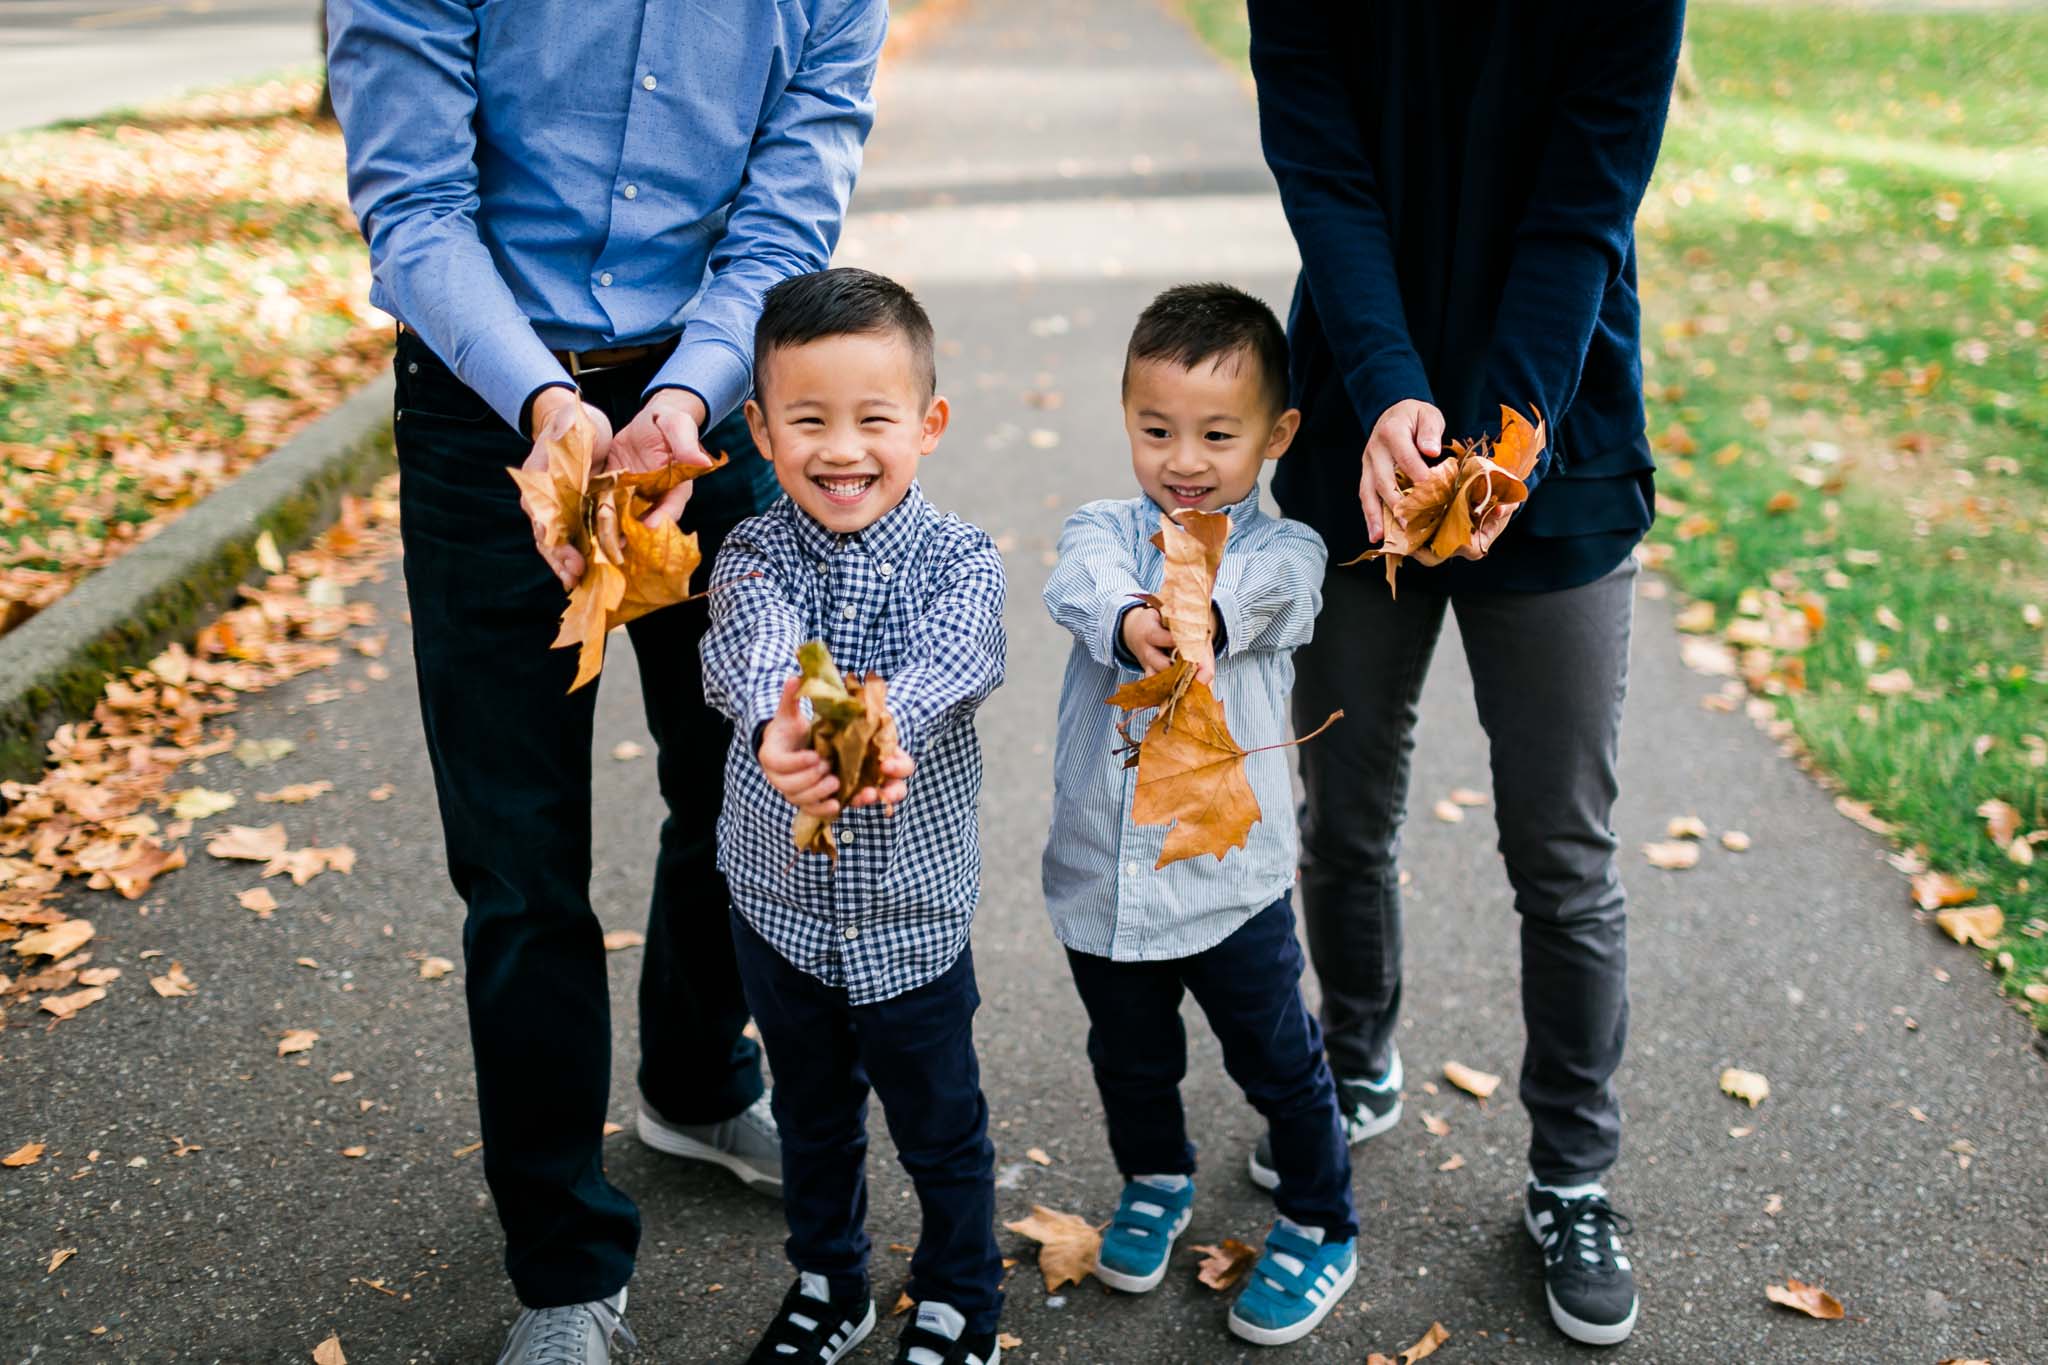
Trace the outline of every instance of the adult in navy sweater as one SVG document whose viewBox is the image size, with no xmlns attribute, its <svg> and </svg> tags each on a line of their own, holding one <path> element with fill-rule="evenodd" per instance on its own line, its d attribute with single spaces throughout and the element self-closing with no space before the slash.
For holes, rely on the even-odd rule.
<svg viewBox="0 0 2048 1365">
<path fill-rule="evenodd" d="M 1392 1127 L 1399 1117 L 1400 901 L 1396 859 L 1418 697 L 1447 608 L 1456 613 L 1491 754 L 1501 850 L 1520 920 L 1527 1047 L 1519 1089 L 1533 1127 L 1524 1221 L 1544 1247 L 1551 1314 L 1565 1333 L 1585 1343 L 1618 1343 L 1634 1328 L 1637 1292 L 1603 1182 L 1619 1152 L 1620 1109 L 1612 1077 L 1623 1053 L 1627 1017 L 1625 915 L 1611 816 L 1633 594 L 1633 549 L 1653 520 L 1652 461 L 1644 433 L 1633 220 L 1655 163 L 1680 48 L 1683 0 L 1496 0 L 1453 5 L 1250 0 L 1251 44 L 1264 147 L 1304 263 L 1290 316 L 1293 398 L 1305 419 L 1273 490 L 1286 514 L 1315 526 L 1332 552 L 1315 640 L 1297 653 L 1296 720 L 1305 729 L 1339 706 L 1350 719 L 1305 750 L 1302 894 L 1311 951 L 1323 987 L 1326 1042 L 1354 1142 Z M 1403 565 L 1396 600 L 1376 563 L 1337 568 L 1379 540 L 1398 469 L 1417 477 L 1444 441 L 1497 427 L 1500 403 L 1543 414 L 1552 434 L 1527 502 L 1481 527 L 1481 549 L 1437 566 Z"/>
</svg>

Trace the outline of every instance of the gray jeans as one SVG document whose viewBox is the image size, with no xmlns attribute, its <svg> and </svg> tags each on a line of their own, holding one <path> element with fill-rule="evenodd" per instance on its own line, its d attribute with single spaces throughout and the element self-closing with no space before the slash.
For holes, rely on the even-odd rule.
<svg viewBox="0 0 2048 1365">
<path fill-rule="evenodd" d="M 1612 1077 L 1623 1055 L 1627 1026 L 1625 897 L 1617 872 L 1611 822 L 1636 570 L 1630 559 L 1582 588 L 1546 593 L 1431 594 L 1408 581 L 1394 600 L 1377 570 L 1330 568 L 1313 642 L 1297 651 L 1294 715 L 1302 733 L 1341 706 L 1348 718 L 1299 752 L 1306 794 L 1302 833 L 1302 900 L 1311 956 L 1321 984 L 1328 1057 L 1338 1078 L 1365 1079 L 1384 1074 L 1401 1001 L 1401 900 L 1397 864 L 1418 702 L 1447 607 L 1455 611 L 1471 671 L 1479 720 L 1493 742 L 1491 762 L 1500 844 L 1520 921 L 1527 1042 L 1519 1093 L 1532 1122 L 1531 1169 L 1545 1183 L 1569 1184 L 1600 1179 L 1619 1155 L 1620 1113 Z"/>
</svg>

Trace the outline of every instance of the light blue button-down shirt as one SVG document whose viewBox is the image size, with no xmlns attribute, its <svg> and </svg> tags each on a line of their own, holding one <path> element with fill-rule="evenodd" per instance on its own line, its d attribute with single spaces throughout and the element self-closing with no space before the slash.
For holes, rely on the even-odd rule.
<svg viewBox="0 0 2048 1365">
<path fill-rule="evenodd" d="M 412 327 L 461 379 L 513 424 L 535 389 L 570 380 L 549 350 L 586 350 L 682 336 L 649 388 L 687 387 L 702 398 L 713 423 L 740 403 L 750 386 L 753 331 L 765 291 L 781 279 L 828 265 L 874 113 L 870 90 L 887 17 L 886 0 L 330 0 L 330 76 L 347 144 L 350 197 L 371 249 L 374 303 Z"/>
<path fill-rule="evenodd" d="M 1120 619 L 1135 593 L 1158 591 L 1165 562 L 1151 542 L 1162 514 L 1148 498 L 1088 503 L 1067 520 L 1044 599 L 1054 619 L 1075 636 L 1059 699 L 1052 826 L 1042 863 L 1043 890 L 1056 934 L 1068 948 L 1124 962 L 1190 957 L 1219 943 L 1293 885 L 1299 837 L 1285 751 L 1254 753 L 1246 759 L 1246 775 L 1262 812 L 1246 843 L 1219 860 L 1206 855 L 1155 869 L 1167 828 L 1136 824 L 1131 817 L 1137 770 L 1124 768 L 1116 722 L 1121 712 L 1104 701 L 1115 689 L 1139 676 L 1119 647 Z M 1247 750 L 1287 740 L 1294 649 L 1311 638 L 1327 553 L 1321 539 L 1305 525 L 1261 512 L 1256 491 L 1228 510 L 1233 523 L 1213 594 L 1225 631 L 1213 686 L 1234 739 Z M 1129 727 L 1140 738 L 1152 713 L 1140 712 Z"/>
</svg>

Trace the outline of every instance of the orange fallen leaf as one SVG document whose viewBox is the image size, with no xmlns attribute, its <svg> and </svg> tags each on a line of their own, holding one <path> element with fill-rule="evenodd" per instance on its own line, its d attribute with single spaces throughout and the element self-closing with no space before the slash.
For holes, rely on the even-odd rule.
<svg viewBox="0 0 2048 1365">
<path fill-rule="evenodd" d="M 1449 1339 L 1450 1335 L 1440 1322 L 1433 1322 L 1430 1328 L 1421 1339 L 1401 1352 L 1397 1360 L 1376 1352 L 1368 1356 L 1367 1365 L 1413 1365 L 1432 1354 Z"/>
<path fill-rule="evenodd" d="M 1937 912 L 1936 919 L 1940 928 L 1958 943 L 1994 949 L 2003 933 L 2004 923 L 2001 907 L 1993 904 L 1943 909 Z"/>
<path fill-rule="evenodd" d="M 603 935 L 602 942 L 605 951 L 618 951 L 639 946 L 645 943 L 645 935 L 638 931 L 621 929 L 609 931 Z"/>
<path fill-rule="evenodd" d="M 1723 831 L 1720 840 L 1722 846 L 1729 851 L 1740 853 L 1748 851 L 1753 843 L 1748 833 L 1737 830 Z"/>
<path fill-rule="evenodd" d="M 1432 813 L 1438 821 L 1446 823 L 1458 823 L 1464 819 L 1463 809 L 1459 804 L 1449 800 L 1439 800 L 1432 806 Z"/>
<path fill-rule="evenodd" d="M 1033 1147 L 1028 1149 L 1025 1155 L 1028 1160 L 1040 1166 L 1049 1166 L 1053 1164 L 1052 1159 L 1041 1147 Z"/>
<path fill-rule="evenodd" d="M 1006 1222 L 1005 1228 L 1041 1243 L 1039 1267 L 1048 1293 L 1056 1292 L 1063 1284 L 1078 1283 L 1094 1270 L 1100 1250 L 1101 1234 L 1097 1228 L 1078 1216 L 1035 1205 L 1031 1215 L 1024 1219 Z"/>
<path fill-rule="evenodd" d="M 303 885 L 322 873 L 329 870 L 346 875 L 351 872 L 357 855 L 351 846 L 337 846 L 331 848 L 309 847 L 277 853 L 267 861 L 261 875 L 266 878 L 279 875 L 289 875 L 294 885 Z"/>
<path fill-rule="evenodd" d="M 1799 1311 L 1817 1319 L 1836 1320 L 1844 1316 L 1843 1306 L 1837 1298 L 1818 1286 L 1807 1284 L 1795 1278 L 1789 1278 L 1784 1285 L 1767 1285 L 1765 1293 L 1771 1302 Z"/>
<path fill-rule="evenodd" d="M 1845 796 L 1838 796 L 1834 802 L 1835 809 L 1846 818 L 1873 833 L 1888 837 L 1896 832 L 1896 826 L 1875 815 L 1873 808 L 1869 803 L 1855 800 Z"/>
<path fill-rule="evenodd" d="M 122 969 L 115 967 L 98 967 L 80 971 L 78 978 L 80 984 L 86 986 L 104 986 L 110 984 L 122 975 Z"/>
<path fill-rule="evenodd" d="M 338 1335 L 331 1335 L 314 1349 L 312 1357 L 314 1365 L 348 1365 Z"/>
<path fill-rule="evenodd" d="M 1975 898 L 1977 890 L 1942 872 L 1926 871 L 1913 877 L 1911 882 L 1914 899 L 1921 909 L 1931 911 L 1965 903 Z"/>
<path fill-rule="evenodd" d="M 1990 799 L 1981 803 L 1976 810 L 1977 815 L 1984 820 L 1988 836 L 2003 851 L 2015 840 L 2022 822 L 2020 814 L 2011 804 L 1999 799 Z"/>
<path fill-rule="evenodd" d="M 1427 1132 L 1438 1137 L 1448 1136 L 1452 1130 L 1450 1124 L 1439 1115 L 1424 1110 L 1421 1117 L 1422 1124 Z"/>
<path fill-rule="evenodd" d="M 1486 793 L 1472 788 L 1453 788 L 1449 795 L 1449 800 L 1456 805 L 1462 807 L 1482 807 L 1488 804 L 1490 799 Z"/>
<path fill-rule="evenodd" d="M 272 792 L 257 793 L 257 801 L 265 803 L 302 804 L 334 790 L 334 783 L 324 780 L 305 783 L 292 784 Z"/>
<path fill-rule="evenodd" d="M 14 943 L 14 952 L 23 957 L 45 956 L 54 959 L 61 959 L 68 956 L 93 938 L 95 931 L 92 921 L 83 919 L 70 919 L 41 930 L 24 935 Z"/>
<path fill-rule="evenodd" d="M 284 852 L 289 839 L 282 822 L 263 827 L 230 826 L 210 836 L 206 852 L 215 858 L 268 862 Z"/>
<path fill-rule="evenodd" d="M 54 1250 L 46 1266 L 46 1274 L 53 1273 L 66 1262 L 77 1254 L 77 1247 Z"/>
<path fill-rule="evenodd" d="M 28 1166 L 38 1162 L 46 1149 L 46 1144 L 39 1142 L 32 1142 L 24 1145 L 0 1160 L 0 1167 L 17 1168 Z"/>
<path fill-rule="evenodd" d="M 40 1008 L 62 1020 L 69 1019 L 81 1010 L 105 998 L 107 993 L 104 988 L 95 987 L 80 990 L 66 995 L 45 996 L 40 1003 Z"/>
<path fill-rule="evenodd" d="M 1198 1281 L 1212 1290 L 1225 1291 L 1233 1287 L 1257 1260 L 1259 1253 L 1257 1249 L 1235 1238 L 1226 1238 L 1221 1245 L 1194 1245 L 1189 1250 L 1202 1256 L 1197 1272 Z"/>
<path fill-rule="evenodd" d="M 421 960 L 419 967 L 419 974 L 422 979 L 430 981 L 441 979 L 454 970 L 454 962 L 444 957 L 430 956 Z"/>
<path fill-rule="evenodd" d="M 1695 815 L 1673 817 L 1667 824 L 1666 836 L 1671 840 L 1702 840 L 1708 837 L 1709 831 L 1705 823 Z"/>
<path fill-rule="evenodd" d="M 186 866 L 186 857 L 182 844 L 166 850 L 156 839 L 145 837 L 137 841 L 126 861 L 94 874 L 88 883 L 98 889 L 112 888 L 125 899 L 138 899 L 148 891 L 157 876 Z"/>
<path fill-rule="evenodd" d="M 268 917 L 279 906 L 273 894 L 266 888 L 258 887 L 241 892 L 236 899 L 242 908 L 255 912 L 261 917 Z"/>
<path fill-rule="evenodd" d="M 1000 1332 L 998 1335 L 997 1344 L 1000 1349 L 1006 1351 L 1013 1351 L 1021 1348 L 1024 1344 L 1023 1339 L 1009 1332 Z"/>
<path fill-rule="evenodd" d="M 150 978 L 150 986 L 160 997 L 173 998 L 189 996 L 194 993 L 195 986 L 177 961 L 172 961 L 167 974 Z"/>
<path fill-rule="evenodd" d="M 296 1029 L 285 1032 L 277 1046 L 277 1055 L 281 1057 L 310 1050 L 321 1036 L 317 1030 L 305 1029 Z"/>
<path fill-rule="evenodd" d="M 1720 1089 L 1732 1097 L 1744 1100 L 1753 1109 L 1770 1096 L 1770 1086 L 1766 1077 L 1760 1073 L 1730 1067 L 1723 1070 L 1719 1080 Z"/>
<path fill-rule="evenodd" d="M 481 1150 L 484 1144 L 480 1141 L 451 1150 L 451 1156 L 456 1159 L 463 1159 Z"/>
<path fill-rule="evenodd" d="M 1701 857 L 1700 845 L 1695 841 L 1689 839 L 1646 843 L 1642 847 L 1642 852 L 1651 866 L 1663 870 L 1688 870 L 1698 865 Z"/>
<path fill-rule="evenodd" d="M 1500 1083 L 1501 1078 L 1497 1075 L 1477 1070 L 1457 1061 L 1446 1061 L 1443 1066 L 1443 1074 L 1450 1083 L 1479 1099 L 1484 1100 L 1492 1095 Z"/>
<path fill-rule="evenodd" d="M 601 1137 L 608 1137 L 624 1131 L 623 1125 L 608 1120 L 601 1128 Z"/>
<path fill-rule="evenodd" d="M 890 1312 L 891 1317 L 900 1315 L 915 1307 L 915 1301 L 905 1292 L 899 1292 L 899 1296 L 896 1302 L 892 1305 Z"/>
<path fill-rule="evenodd" d="M 1451 1157 L 1437 1166 L 1437 1171 L 1445 1173 L 1452 1172 L 1463 1168 L 1466 1163 L 1463 1155 L 1454 1153 Z"/>
<path fill-rule="evenodd" d="M 342 1148 L 339 1153 L 346 1158 L 355 1159 L 367 1155 L 368 1147 L 358 1145 Z"/>
</svg>

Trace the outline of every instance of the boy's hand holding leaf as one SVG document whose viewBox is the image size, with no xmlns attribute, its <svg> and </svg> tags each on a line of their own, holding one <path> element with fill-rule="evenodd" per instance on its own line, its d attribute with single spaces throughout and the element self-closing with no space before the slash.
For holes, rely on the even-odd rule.
<svg viewBox="0 0 2048 1365">
<path fill-rule="evenodd" d="M 765 726 L 758 758 L 771 784 L 797 807 L 791 836 L 799 851 L 837 856 L 837 847 L 830 828 L 843 809 L 882 803 L 888 810 L 904 799 L 914 762 L 898 745 L 895 723 L 887 708 L 885 682 L 877 676 L 842 678 L 823 642 L 812 641 L 797 651 L 802 676 L 786 681 L 775 717 Z M 806 724 L 797 705 L 800 699 L 811 701 L 813 719 Z"/>
</svg>

